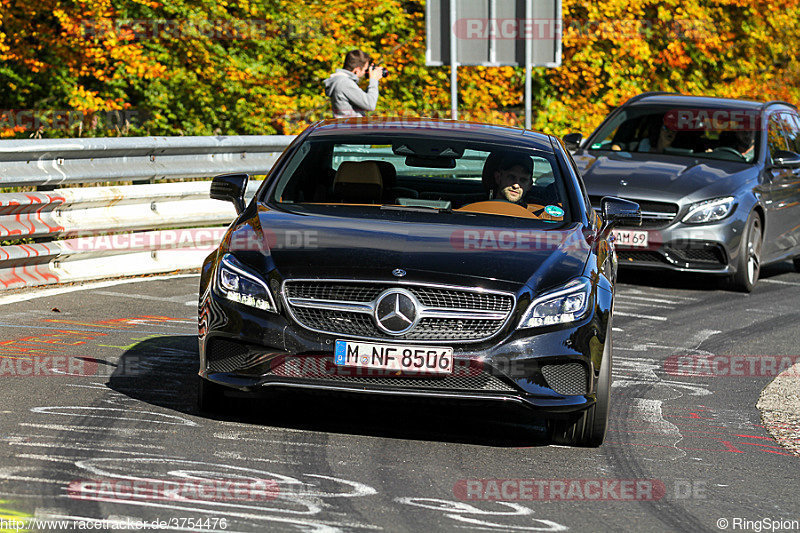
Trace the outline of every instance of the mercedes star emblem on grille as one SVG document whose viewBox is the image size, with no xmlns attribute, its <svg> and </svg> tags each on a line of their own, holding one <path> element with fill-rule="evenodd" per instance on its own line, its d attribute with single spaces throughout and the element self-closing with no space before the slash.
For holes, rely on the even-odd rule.
<svg viewBox="0 0 800 533">
<path fill-rule="evenodd" d="M 375 307 L 374 316 L 377 326 L 383 331 L 391 335 L 401 335 L 410 331 L 417 323 L 419 319 L 419 304 L 413 294 L 404 289 L 390 289 L 383 292 L 378 298 Z"/>
</svg>

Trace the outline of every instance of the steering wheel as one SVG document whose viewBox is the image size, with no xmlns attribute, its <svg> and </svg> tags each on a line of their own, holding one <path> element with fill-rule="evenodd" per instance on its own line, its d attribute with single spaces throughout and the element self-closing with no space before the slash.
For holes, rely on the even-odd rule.
<svg viewBox="0 0 800 533">
<path fill-rule="evenodd" d="M 738 156 L 742 160 L 746 161 L 746 157 L 734 148 L 727 146 L 720 146 L 713 149 L 712 152 L 729 153 Z"/>
</svg>

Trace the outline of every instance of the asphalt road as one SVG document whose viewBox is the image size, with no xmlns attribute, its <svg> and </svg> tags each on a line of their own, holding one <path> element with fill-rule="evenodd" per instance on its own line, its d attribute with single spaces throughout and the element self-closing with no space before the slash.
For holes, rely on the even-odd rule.
<svg viewBox="0 0 800 533">
<path fill-rule="evenodd" d="M 800 276 L 787 264 L 768 269 L 752 295 L 728 292 L 706 277 L 622 274 L 616 301 L 613 403 L 607 443 L 597 450 L 549 446 L 537 424 L 518 424 L 519 413 L 496 409 L 476 411 L 453 405 L 295 395 L 235 404 L 226 416 L 206 416 L 196 411 L 196 275 L 122 283 L 0 304 L 0 519 L 23 515 L 44 519 L 99 519 L 109 527 L 139 520 L 164 520 L 159 530 L 228 531 L 300 530 L 391 531 L 464 530 L 487 531 L 711 531 L 764 529 L 765 520 L 800 520 L 800 457 L 779 446 L 768 433 L 755 406 L 761 392 L 775 375 L 692 375 L 669 364 L 678 356 L 800 356 Z M 273 480 L 268 492 L 235 495 L 220 488 L 228 481 L 243 479 Z M 64 373 L 52 375 L 19 362 L 33 356 Z M 211 496 L 186 489 L 196 480 L 215 487 Z M 539 481 L 524 497 L 514 496 L 520 480 Z M 162 487 L 180 487 L 178 498 L 165 496 Z M 502 486 L 508 501 L 494 501 Z M 625 492 L 633 481 L 641 490 Z"/>
</svg>

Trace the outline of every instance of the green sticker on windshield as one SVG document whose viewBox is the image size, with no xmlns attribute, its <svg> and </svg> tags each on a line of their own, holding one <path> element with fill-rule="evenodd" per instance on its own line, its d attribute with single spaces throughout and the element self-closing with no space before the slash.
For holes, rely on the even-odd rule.
<svg viewBox="0 0 800 533">
<path fill-rule="evenodd" d="M 549 205 L 545 207 L 545 212 L 549 215 L 553 217 L 563 217 L 564 213 L 563 209 L 557 206 L 553 205 Z"/>
</svg>

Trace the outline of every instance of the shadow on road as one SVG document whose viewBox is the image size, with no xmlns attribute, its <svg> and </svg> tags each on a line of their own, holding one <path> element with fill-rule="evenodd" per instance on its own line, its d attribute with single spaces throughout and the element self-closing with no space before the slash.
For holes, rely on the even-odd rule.
<svg viewBox="0 0 800 533">
<path fill-rule="evenodd" d="M 197 371 L 198 361 L 197 338 L 193 336 L 163 336 L 145 340 L 123 353 L 107 384 L 111 389 L 146 403 L 190 415 L 257 425 L 299 429 L 321 432 L 391 438 L 464 443 L 488 446 L 513 447 L 547 445 L 544 430 L 544 421 L 532 419 L 530 413 L 518 407 L 467 404 L 463 402 L 410 399 L 394 399 L 357 395 L 351 396 L 328 393 L 305 393 L 289 390 L 260 398 L 232 398 L 222 413 L 201 413 L 195 403 L 198 382 Z"/>
</svg>

